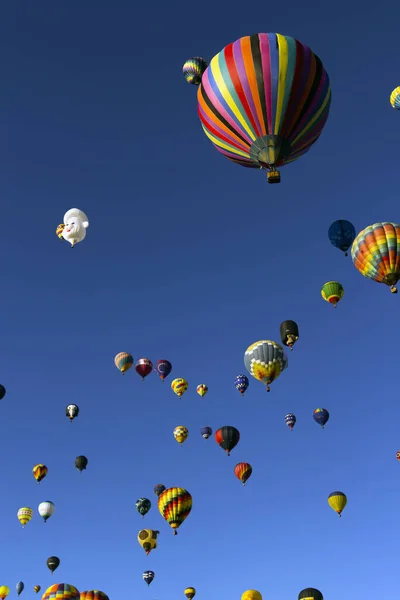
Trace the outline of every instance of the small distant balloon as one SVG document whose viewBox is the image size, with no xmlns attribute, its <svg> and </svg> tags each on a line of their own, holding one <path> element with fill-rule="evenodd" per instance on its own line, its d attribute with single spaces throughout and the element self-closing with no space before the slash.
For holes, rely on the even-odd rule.
<svg viewBox="0 0 400 600">
<path fill-rule="evenodd" d="M 35 585 L 33 588 L 35 593 L 37 593 L 41 590 L 41 586 L 39 585 Z"/>
<path fill-rule="evenodd" d="M 288 427 L 292 430 L 296 422 L 296 418 L 294 414 L 290 413 L 285 416 L 285 422 Z"/>
<path fill-rule="evenodd" d="M 60 564 L 60 560 L 59 558 L 55 556 L 52 556 L 48 558 L 46 562 L 48 568 L 52 573 L 58 568 Z"/>
<path fill-rule="evenodd" d="M 335 309 L 340 300 L 344 297 L 344 288 L 339 282 L 335 281 L 329 281 L 322 286 L 321 291 L 321 295 L 324 300 L 334 305 Z"/>
<path fill-rule="evenodd" d="M 153 549 L 157 548 L 157 537 L 159 533 L 158 530 L 144 529 L 138 532 L 138 541 L 144 550 L 147 556 Z"/>
<path fill-rule="evenodd" d="M 198 385 L 196 390 L 198 394 L 202 397 L 206 396 L 205 395 L 208 391 L 208 386 L 204 384 L 199 384 L 201 385 Z"/>
<path fill-rule="evenodd" d="M 398 460 L 400 460 L 400 452 L 399 450 L 396 454 L 397 461 Z"/>
<path fill-rule="evenodd" d="M 153 369 L 153 365 L 151 361 L 149 359 L 145 358 L 141 358 L 136 362 L 135 367 L 136 372 L 141 376 L 143 381 L 150 373 L 151 373 Z"/>
<path fill-rule="evenodd" d="M 31 508 L 27 507 L 23 507 L 18 510 L 17 515 L 18 519 L 23 527 L 32 519 L 33 515 L 33 511 Z"/>
<path fill-rule="evenodd" d="M 171 373 L 172 369 L 172 365 L 168 360 L 164 359 L 161 359 L 156 362 L 155 370 L 159 376 L 162 382 L 163 381 L 164 381 L 167 376 Z"/>
<path fill-rule="evenodd" d="M 171 386 L 172 391 L 179 397 L 180 397 L 187 391 L 188 387 L 188 383 L 185 379 L 181 378 L 177 378 L 172 381 Z"/>
<path fill-rule="evenodd" d="M 313 414 L 313 418 L 316 423 L 322 426 L 322 430 L 328 421 L 330 416 L 328 410 L 324 408 L 318 408 L 314 410 Z"/>
<path fill-rule="evenodd" d="M 72 248 L 76 244 L 84 240 L 86 236 L 86 229 L 88 228 L 89 224 L 88 218 L 84 212 L 76 208 L 72 208 L 65 213 L 63 221 L 64 221 L 64 227 L 62 233 L 63 238 L 67 241 L 69 241 Z"/>
<path fill-rule="evenodd" d="M 155 575 L 154 571 L 152 571 L 148 570 L 150 571 L 145 571 L 142 576 L 143 579 L 146 583 L 149 586 L 154 579 Z"/>
<path fill-rule="evenodd" d="M 151 502 L 149 499 L 145 498 L 139 498 L 136 502 L 135 504 L 136 508 L 140 515 L 144 518 L 144 517 L 149 511 L 151 507 Z"/>
<path fill-rule="evenodd" d="M 261 593 L 255 590 L 248 590 L 244 592 L 241 597 L 241 600 L 263 600 Z"/>
<path fill-rule="evenodd" d="M 299 331 L 297 323 L 291 320 L 283 321 L 280 326 L 280 330 L 281 340 L 284 345 L 288 347 L 292 350 L 294 345 L 299 338 Z"/>
<path fill-rule="evenodd" d="M 2 585 L 4 586 L 0 586 L 0 599 L 3 600 L 7 597 L 10 591 L 9 587 Z"/>
<path fill-rule="evenodd" d="M 62 223 L 58 225 L 56 229 L 56 234 L 58 238 L 62 241 L 64 240 L 63 236 L 63 232 L 65 227 L 64 223 Z"/>
<path fill-rule="evenodd" d="M 32 471 L 33 475 L 36 480 L 38 484 L 45 478 L 48 472 L 48 467 L 43 464 L 38 464 L 33 467 Z"/>
<path fill-rule="evenodd" d="M 86 470 L 86 468 L 88 464 L 88 460 L 85 456 L 81 455 L 75 459 L 75 466 L 77 470 L 81 472 L 84 470 Z"/>
<path fill-rule="evenodd" d="M 74 404 L 71 404 L 66 407 L 66 415 L 69 419 L 71 421 L 79 415 L 79 408 L 78 406 Z"/>
<path fill-rule="evenodd" d="M 21 581 L 17 583 L 16 586 L 17 595 L 19 596 L 22 592 L 24 589 L 24 583 Z"/>
<path fill-rule="evenodd" d="M 212 428 L 208 426 L 207 426 L 200 428 L 200 432 L 202 436 L 204 439 L 208 439 L 212 434 Z"/>
<path fill-rule="evenodd" d="M 158 484 L 154 487 L 154 491 L 158 498 L 160 495 L 166 488 L 163 484 L 162 484 Z"/>
<path fill-rule="evenodd" d="M 252 467 L 249 463 L 243 462 L 241 462 L 236 465 L 234 469 L 234 473 L 236 476 L 242 483 L 245 486 L 246 482 L 252 474 Z"/>
<path fill-rule="evenodd" d="M 120 371 L 123 374 L 133 366 L 134 360 L 132 355 L 126 352 L 120 352 L 115 356 L 114 361 L 114 362 L 116 366 Z"/>
<path fill-rule="evenodd" d="M 173 529 L 174 535 L 177 535 L 177 530 L 186 519 L 190 513 L 192 508 L 192 496 L 186 489 L 178 487 L 174 487 L 165 490 L 158 498 L 158 507 L 160 513 L 170 526 Z"/>
<path fill-rule="evenodd" d="M 196 595 L 196 591 L 195 588 L 191 587 L 189 587 L 185 589 L 184 592 L 185 595 L 188 600 L 192 600 L 195 596 Z"/>
<path fill-rule="evenodd" d="M 261 340 L 250 345 L 245 352 L 244 359 L 244 363 L 247 369 L 252 376 L 266 385 L 267 391 L 270 392 L 270 386 L 288 366 L 288 360 L 282 347 L 277 343 L 270 340 Z"/>
<path fill-rule="evenodd" d="M 330 241 L 333 246 L 341 250 L 347 257 L 348 253 L 348 250 L 351 246 L 356 236 L 356 231 L 354 225 L 350 222 L 346 220 L 337 220 L 330 225 L 328 232 L 328 236 Z"/>
<path fill-rule="evenodd" d="M 298 596 L 298 600 L 324 600 L 322 593 L 318 590 L 314 588 L 306 588 L 300 592 Z"/>
<path fill-rule="evenodd" d="M 206 61 L 200 57 L 192 57 L 185 62 L 182 69 L 185 79 L 187 83 L 195 85 L 200 85 L 201 81 L 203 75 L 208 66 Z"/>
<path fill-rule="evenodd" d="M 55 504 L 50 501 L 46 501 L 39 504 L 38 509 L 39 514 L 43 519 L 45 523 L 54 513 L 55 509 Z"/>
<path fill-rule="evenodd" d="M 184 441 L 188 438 L 189 432 L 187 428 L 183 426 L 178 426 L 174 429 L 173 433 L 175 440 L 181 445 L 182 445 Z"/>
<path fill-rule="evenodd" d="M 78 590 L 75 586 L 68 584 L 64 583 L 60 583 L 52 586 L 48 588 L 42 597 L 42 600 L 80 600 L 80 594 Z"/>
<path fill-rule="evenodd" d="M 228 456 L 230 456 L 230 453 L 233 449 L 238 443 L 240 439 L 240 433 L 235 427 L 231 426 L 223 426 L 215 432 L 215 437 L 216 441 L 221 448 L 225 450 Z"/>
<path fill-rule="evenodd" d="M 5 397 L 6 393 L 6 388 L 2 385 L 0 383 L 0 400 L 1 400 Z"/>
<path fill-rule="evenodd" d="M 331 508 L 340 516 L 347 504 L 347 499 L 346 495 L 342 492 L 338 491 L 331 493 L 328 498 L 328 503 Z"/>
<path fill-rule="evenodd" d="M 249 385 L 249 380 L 247 376 L 242 374 L 235 377 L 234 384 L 237 390 L 239 391 L 241 395 L 245 395 L 244 394 L 247 389 Z"/>
</svg>

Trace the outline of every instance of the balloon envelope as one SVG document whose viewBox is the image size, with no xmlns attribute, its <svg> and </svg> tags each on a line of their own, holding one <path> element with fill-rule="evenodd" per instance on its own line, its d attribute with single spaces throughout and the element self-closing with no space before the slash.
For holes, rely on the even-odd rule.
<svg viewBox="0 0 400 600">
<path fill-rule="evenodd" d="M 243 166 L 274 171 L 278 167 L 294 161 L 307 152 L 320 136 L 329 114 L 331 95 L 329 78 L 319 58 L 305 45 L 291 37 L 275 33 L 261 33 L 244 37 L 228 45 L 212 59 L 202 78 L 202 83 L 198 90 L 198 112 L 204 131 L 216 149 L 229 159 Z"/>
</svg>

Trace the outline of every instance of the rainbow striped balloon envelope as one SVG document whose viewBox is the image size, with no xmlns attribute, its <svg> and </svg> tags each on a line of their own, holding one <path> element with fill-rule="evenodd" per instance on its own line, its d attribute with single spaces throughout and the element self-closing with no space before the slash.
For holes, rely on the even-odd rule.
<svg viewBox="0 0 400 600">
<path fill-rule="evenodd" d="M 366 277 L 383 284 L 390 286 L 392 293 L 397 293 L 397 289 L 394 285 L 400 280 L 400 225 L 389 222 L 380 222 L 367 227 L 358 234 L 353 243 L 351 250 L 351 254 L 354 265 L 361 274 Z"/>
<path fill-rule="evenodd" d="M 70 584 L 60 583 L 61 584 L 56 584 L 48 588 L 42 597 L 42 600 L 80 600 L 80 593 L 77 588 Z"/>
<path fill-rule="evenodd" d="M 244 37 L 228 45 L 212 59 L 202 78 L 198 91 L 198 112 L 204 131 L 217 150 L 229 159 L 245 167 L 266 169 L 270 174 L 277 173 L 276 167 L 292 162 L 307 152 L 320 136 L 329 114 L 331 95 L 329 79 L 320 59 L 305 45 L 293 38 L 276 33 L 262 33 Z"/>
<path fill-rule="evenodd" d="M 400 110 L 400 86 L 395 88 L 392 92 L 390 96 L 390 103 L 393 108 L 397 110 Z"/>
</svg>

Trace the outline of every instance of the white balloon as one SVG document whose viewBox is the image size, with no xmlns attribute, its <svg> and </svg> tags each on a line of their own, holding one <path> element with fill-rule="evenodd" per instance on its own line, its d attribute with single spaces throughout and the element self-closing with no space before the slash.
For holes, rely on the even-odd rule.
<svg viewBox="0 0 400 600">
<path fill-rule="evenodd" d="M 49 501 L 45 501 L 45 502 L 40 503 L 38 507 L 38 511 L 41 517 L 43 517 L 45 521 L 51 516 L 52 516 L 55 510 L 55 506 L 53 502 Z"/>
<path fill-rule="evenodd" d="M 63 221 L 65 226 L 63 231 L 62 236 L 65 240 L 70 242 L 72 247 L 77 243 L 81 242 L 86 236 L 86 230 L 89 226 L 89 222 L 87 217 L 85 213 L 79 209 L 75 208 L 72 208 L 65 213 Z"/>
</svg>

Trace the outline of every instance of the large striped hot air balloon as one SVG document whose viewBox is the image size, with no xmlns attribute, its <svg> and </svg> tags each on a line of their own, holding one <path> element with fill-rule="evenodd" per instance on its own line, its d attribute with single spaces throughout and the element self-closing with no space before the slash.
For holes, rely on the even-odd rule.
<svg viewBox="0 0 400 600">
<path fill-rule="evenodd" d="M 88 590 L 90 591 L 85 591 L 80 593 L 80 600 L 109 600 L 109 597 L 103 592 L 99 590 Z"/>
<path fill-rule="evenodd" d="M 351 255 L 354 265 L 362 275 L 375 281 L 389 286 L 392 293 L 397 293 L 396 283 L 400 280 L 400 225 L 390 222 L 380 222 L 367 227 L 359 233 L 355 239 L 351 248 Z"/>
<path fill-rule="evenodd" d="M 72 585 L 63 583 L 59 583 L 49 587 L 43 595 L 41 600 L 80 600 L 80 594 L 76 587 Z"/>
<path fill-rule="evenodd" d="M 331 95 L 329 79 L 320 59 L 305 45 L 291 37 L 275 33 L 262 33 L 244 37 L 228 45 L 213 58 L 202 76 L 198 92 L 198 112 L 204 131 L 217 150 L 229 159 L 243 166 L 268 170 L 267 177 L 269 183 L 278 183 L 281 177 L 277 168 L 295 160 L 307 152 L 320 136 L 329 114 Z"/>
<path fill-rule="evenodd" d="M 189 492 L 183 488 L 177 487 L 172 487 L 162 492 L 158 499 L 158 506 L 160 513 L 174 531 L 174 535 L 177 535 L 177 530 L 190 513 L 192 508 L 192 498 Z"/>
</svg>

